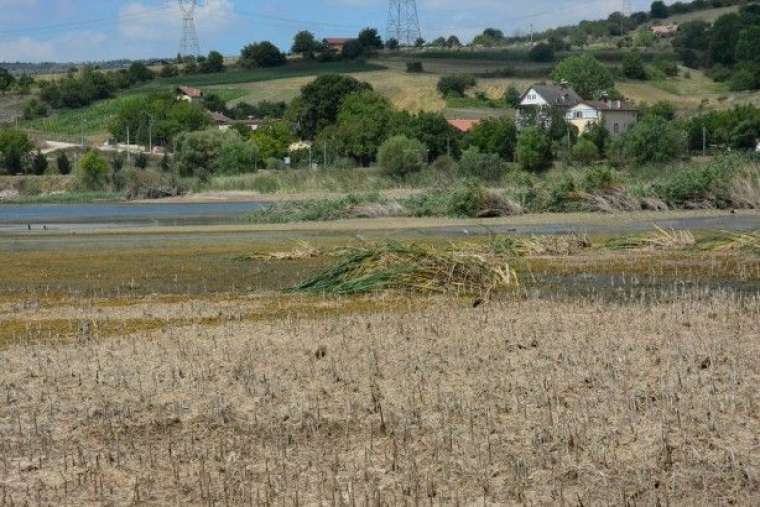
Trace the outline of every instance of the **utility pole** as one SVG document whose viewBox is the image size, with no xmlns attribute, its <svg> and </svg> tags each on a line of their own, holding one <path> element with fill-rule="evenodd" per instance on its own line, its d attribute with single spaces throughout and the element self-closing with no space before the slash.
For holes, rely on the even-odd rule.
<svg viewBox="0 0 760 507">
<path fill-rule="evenodd" d="M 128 125 L 127 128 L 127 166 L 129 166 L 131 161 L 130 144 L 130 129 Z"/>
<path fill-rule="evenodd" d="M 703 156 L 706 156 L 707 146 L 707 130 L 705 126 L 703 126 L 702 129 L 702 143 L 703 147 L 702 152 L 703 152 Z"/>
</svg>

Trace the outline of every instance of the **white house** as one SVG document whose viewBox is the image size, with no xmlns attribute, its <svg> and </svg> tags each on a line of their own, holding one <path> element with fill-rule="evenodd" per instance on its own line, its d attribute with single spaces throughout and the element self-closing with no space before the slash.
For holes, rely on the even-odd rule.
<svg viewBox="0 0 760 507">
<path fill-rule="evenodd" d="M 574 90 L 565 84 L 555 85 L 535 84 L 522 95 L 517 111 L 516 118 L 518 128 L 532 124 L 538 124 L 546 127 L 551 123 L 552 115 L 556 110 L 563 113 L 570 108 L 575 106 L 583 100 Z"/>
<path fill-rule="evenodd" d="M 583 133 L 595 124 L 602 124 L 612 136 L 621 135 L 637 122 L 639 109 L 631 104 L 620 100 L 614 101 L 584 101 L 567 110 L 565 118 L 568 123 L 578 128 L 579 134 Z"/>
</svg>

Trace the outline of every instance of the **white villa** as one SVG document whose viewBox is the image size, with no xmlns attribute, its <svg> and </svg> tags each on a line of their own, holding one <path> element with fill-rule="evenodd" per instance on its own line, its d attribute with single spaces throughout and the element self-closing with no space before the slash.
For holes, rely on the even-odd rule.
<svg viewBox="0 0 760 507">
<path fill-rule="evenodd" d="M 637 122 L 639 109 L 635 106 L 620 100 L 614 101 L 607 101 L 583 101 L 568 110 L 565 115 L 566 121 L 578 128 L 579 134 L 585 133 L 593 124 L 601 123 L 613 137 L 624 133 Z"/>
</svg>

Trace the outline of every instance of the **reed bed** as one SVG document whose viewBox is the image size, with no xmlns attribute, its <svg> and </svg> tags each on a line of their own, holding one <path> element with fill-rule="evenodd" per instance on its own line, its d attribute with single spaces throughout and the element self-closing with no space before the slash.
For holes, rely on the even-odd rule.
<svg viewBox="0 0 760 507">
<path fill-rule="evenodd" d="M 349 250 L 335 265 L 290 290 L 296 292 L 336 295 L 348 295 L 389 290 L 470 295 L 490 295 L 492 292 L 517 287 L 519 283 L 516 273 L 505 261 L 476 254 L 447 250 L 411 243 L 389 242 Z"/>
</svg>

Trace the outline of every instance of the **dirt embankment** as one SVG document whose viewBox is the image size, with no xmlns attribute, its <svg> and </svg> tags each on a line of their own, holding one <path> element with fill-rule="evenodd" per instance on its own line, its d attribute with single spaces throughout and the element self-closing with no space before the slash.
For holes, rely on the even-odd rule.
<svg viewBox="0 0 760 507">
<path fill-rule="evenodd" d="M 21 195 L 35 195 L 71 191 L 75 180 L 72 176 L 50 175 L 43 176 L 24 175 L 20 176 L 0 176 L 0 201 L 14 199 Z"/>
</svg>

